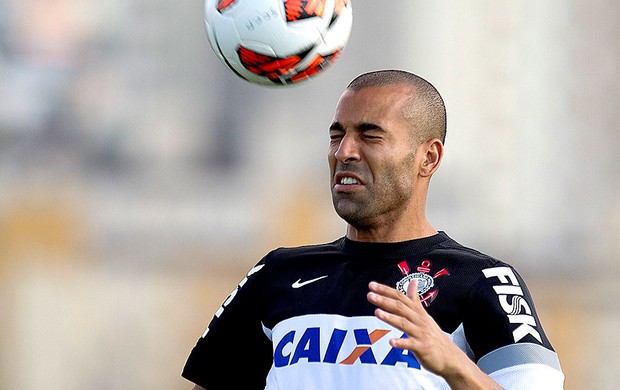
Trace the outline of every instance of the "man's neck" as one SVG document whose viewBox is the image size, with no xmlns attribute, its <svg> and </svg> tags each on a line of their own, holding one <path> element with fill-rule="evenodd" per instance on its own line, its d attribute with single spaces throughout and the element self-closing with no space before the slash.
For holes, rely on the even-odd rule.
<svg viewBox="0 0 620 390">
<path fill-rule="evenodd" d="M 428 237 L 437 234 L 437 230 L 425 220 L 424 223 L 398 228 L 389 227 L 389 226 L 369 228 L 357 228 L 351 225 L 347 225 L 347 230 L 346 237 L 354 241 L 367 242 L 399 242 Z"/>
</svg>

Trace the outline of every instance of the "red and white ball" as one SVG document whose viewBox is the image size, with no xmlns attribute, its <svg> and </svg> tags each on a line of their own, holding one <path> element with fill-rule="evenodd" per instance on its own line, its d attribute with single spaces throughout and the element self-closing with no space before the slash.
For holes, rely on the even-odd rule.
<svg viewBox="0 0 620 390">
<path fill-rule="evenodd" d="M 227 68 L 240 77 L 252 83 L 274 86 L 287 86 L 310 78 L 322 72 L 338 58 L 348 42 L 352 25 L 352 9 L 351 0 L 205 0 L 205 25 L 210 44 L 219 59 Z"/>
</svg>

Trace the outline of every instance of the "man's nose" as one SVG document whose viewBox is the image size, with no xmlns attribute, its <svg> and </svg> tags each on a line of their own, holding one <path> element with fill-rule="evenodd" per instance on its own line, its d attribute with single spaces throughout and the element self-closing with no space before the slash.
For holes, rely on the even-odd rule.
<svg viewBox="0 0 620 390">
<path fill-rule="evenodd" d="M 337 160 L 343 163 L 354 161 L 358 161 L 360 158 L 360 154 L 358 142 L 353 134 L 346 134 L 341 140 L 335 153 L 335 156 Z"/>
</svg>

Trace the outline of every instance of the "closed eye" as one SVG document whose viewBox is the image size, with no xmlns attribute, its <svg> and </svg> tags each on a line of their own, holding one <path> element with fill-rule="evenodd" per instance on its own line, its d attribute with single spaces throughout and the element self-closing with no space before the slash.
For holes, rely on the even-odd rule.
<svg viewBox="0 0 620 390">
<path fill-rule="evenodd" d="M 330 132 L 329 136 L 331 140 L 336 140 L 340 139 L 344 137 L 344 132 L 342 132 L 330 131 Z"/>
<path fill-rule="evenodd" d="M 383 139 L 387 132 L 382 128 L 376 124 L 363 122 L 355 125 L 355 130 L 358 134 L 361 139 L 370 140 L 378 140 Z M 330 125 L 329 131 L 329 136 L 332 141 L 336 141 L 341 139 L 347 134 L 344 128 L 339 122 L 335 122 Z"/>
<path fill-rule="evenodd" d="M 339 139 L 343 137 L 345 133 L 344 129 L 340 123 L 338 122 L 333 122 L 330 126 L 329 131 L 329 135 L 331 140 L 335 140 Z"/>
<path fill-rule="evenodd" d="M 363 138 L 371 140 L 380 139 L 386 134 L 385 130 L 379 126 L 375 124 L 371 123 L 360 123 L 357 127 L 362 134 Z"/>
</svg>

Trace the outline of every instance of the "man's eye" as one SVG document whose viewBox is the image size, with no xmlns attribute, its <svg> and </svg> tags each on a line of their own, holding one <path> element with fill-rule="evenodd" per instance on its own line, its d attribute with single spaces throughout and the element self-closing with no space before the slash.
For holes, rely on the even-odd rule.
<svg viewBox="0 0 620 390">
<path fill-rule="evenodd" d="M 331 140 L 335 140 L 340 139 L 344 136 L 343 135 L 339 133 L 332 133 L 329 135 Z"/>
</svg>

